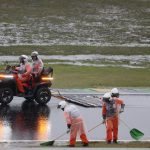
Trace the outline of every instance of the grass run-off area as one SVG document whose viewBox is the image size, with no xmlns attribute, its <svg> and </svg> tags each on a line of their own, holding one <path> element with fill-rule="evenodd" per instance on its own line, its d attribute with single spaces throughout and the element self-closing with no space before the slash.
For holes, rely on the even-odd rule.
<svg viewBox="0 0 150 150">
<path fill-rule="evenodd" d="M 66 45 L 62 45 L 44 46 L 34 46 L 26 45 L 24 46 L 0 46 L 0 55 L 21 55 L 23 54 L 30 55 L 33 50 L 37 50 L 38 51 L 40 55 L 69 55 L 86 54 L 93 54 L 110 55 L 146 55 L 150 55 L 150 51 L 149 47 L 123 47 L 107 46 L 103 47 L 99 46 L 84 46 Z"/>
<path fill-rule="evenodd" d="M 91 88 L 110 87 L 149 87 L 150 85 L 150 75 L 150 69 L 135 69 L 116 67 L 92 67 L 82 66 L 62 65 L 50 65 L 53 67 L 54 71 L 54 78 L 52 87 L 57 88 Z"/>
<path fill-rule="evenodd" d="M 89 143 L 89 147 L 94 148 L 99 148 L 97 147 L 102 148 L 150 148 L 150 142 L 137 141 L 125 142 L 120 142 L 117 144 L 108 144 L 104 141 L 98 141 L 94 142 L 96 141 L 92 141 Z M 76 147 L 83 147 L 81 142 L 77 142 L 76 145 Z M 61 147 L 59 146 L 61 145 L 57 146 L 55 147 Z M 64 147 L 66 147 L 65 145 Z"/>
<path fill-rule="evenodd" d="M 101 67 L 83 66 L 66 65 L 60 64 L 49 64 L 49 66 L 52 66 L 54 70 L 54 76 L 53 85 L 51 85 L 55 88 L 89 88 L 112 87 L 149 87 L 150 85 L 150 69 L 149 67 L 143 68 L 129 68 L 119 67 L 114 65 L 114 67 L 110 66 Z M 141 47 L 143 48 L 137 47 L 107 47 L 85 46 L 67 46 L 63 45 L 65 46 L 16 46 L 4 47 L 0 47 L 0 55 L 14 55 L 18 56 L 22 54 L 30 55 L 33 50 L 37 50 L 38 51 L 40 55 L 66 55 L 87 54 L 92 54 L 115 55 L 124 55 L 128 56 L 135 55 L 150 55 L 150 52 L 148 47 Z M 48 63 L 52 61 L 51 60 L 50 60 L 43 61 L 47 67 Z M 3 67 L 1 64 L 1 70 L 2 70 L 6 67 L 3 63 Z M 18 61 L 18 57 L 17 56 L 16 61 Z"/>
<path fill-rule="evenodd" d="M 129 69 L 131 68 L 113 67 L 97 67 L 83 66 L 65 65 L 61 65 L 54 64 L 50 65 L 47 65 L 53 67 L 54 71 L 54 75 L 53 76 L 54 78 L 52 87 L 55 88 L 92 88 L 111 87 L 149 87 L 150 85 L 150 69 L 144 68 L 135 68 Z M 1 66 L 1 71 L 4 70 L 5 66 Z"/>
<path fill-rule="evenodd" d="M 149 11 L 150 5 L 149 0 L 82 0 L 29 0 L 25 1 L 21 0 L 0 0 L 0 26 L 1 30 L 0 37 L 0 46 L 19 45 L 93 45 L 106 46 L 110 45 L 112 46 L 116 45 L 133 46 L 137 45 L 140 46 L 149 46 L 149 23 L 150 25 L 149 16 Z"/>
</svg>

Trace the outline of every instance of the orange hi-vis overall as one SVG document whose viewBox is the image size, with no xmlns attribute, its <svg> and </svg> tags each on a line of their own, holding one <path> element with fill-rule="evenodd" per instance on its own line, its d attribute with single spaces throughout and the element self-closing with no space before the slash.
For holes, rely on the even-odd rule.
<svg viewBox="0 0 150 150">
<path fill-rule="evenodd" d="M 23 93 L 25 92 L 25 91 L 23 86 L 25 81 L 26 83 L 29 79 L 30 81 L 31 75 L 31 69 L 32 69 L 30 64 L 28 62 L 26 63 L 23 65 L 22 65 L 18 68 L 18 72 L 20 72 L 20 74 L 18 74 L 15 76 L 17 85 L 18 86 L 18 90 Z"/>
<path fill-rule="evenodd" d="M 71 124 L 70 135 L 70 145 L 75 145 L 76 141 L 77 133 L 79 133 L 80 137 L 80 138 L 84 144 L 88 144 L 88 140 L 86 135 L 83 121 L 82 117 L 81 117 L 79 112 L 77 108 L 75 108 L 77 107 L 73 105 L 69 105 L 65 107 L 64 113 L 65 119 L 66 117 L 67 124 Z"/>
<path fill-rule="evenodd" d="M 106 118 L 106 137 L 107 141 L 118 140 L 118 130 L 119 118 L 118 120 L 119 115 L 118 117 L 119 111 L 120 110 L 122 103 L 123 105 L 123 100 L 120 99 L 115 97 L 116 98 L 112 98 L 111 101 L 107 102 L 104 102 L 104 103 L 102 107 L 102 115 L 106 117 L 105 120 Z"/>
</svg>

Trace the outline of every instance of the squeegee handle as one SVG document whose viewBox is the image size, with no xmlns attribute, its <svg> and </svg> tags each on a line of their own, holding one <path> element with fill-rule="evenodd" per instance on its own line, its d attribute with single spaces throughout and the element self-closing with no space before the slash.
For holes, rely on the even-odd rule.
<svg viewBox="0 0 150 150">
<path fill-rule="evenodd" d="M 64 135 L 69 133 L 71 131 L 66 130 L 68 131 L 66 131 L 54 139 L 54 141 L 64 136 Z"/>
<path fill-rule="evenodd" d="M 102 122 L 92 128 L 87 131 L 90 132 L 102 124 L 104 123 Z"/>
</svg>

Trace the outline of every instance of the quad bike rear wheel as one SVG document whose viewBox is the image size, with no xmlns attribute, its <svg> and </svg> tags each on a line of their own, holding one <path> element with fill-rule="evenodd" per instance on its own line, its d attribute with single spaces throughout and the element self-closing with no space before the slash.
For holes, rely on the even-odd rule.
<svg viewBox="0 0 150 150">
<path fill-rule="evenodd" d="M 35 101 L 40 104 L 45 104 L 49 102 L 51 98 L 51 93 L 48 87 L 40 87 L 37 91 L 35 97 Z"/>
<path fill-rule="evenodd" d="M 0 91 L 0 103 L 4 104 L 8 104 L 12 101 L 13 97 L 13 90 L 11 88 L 7 87 L 5 88 L 1 88 Z"/>
</svg>

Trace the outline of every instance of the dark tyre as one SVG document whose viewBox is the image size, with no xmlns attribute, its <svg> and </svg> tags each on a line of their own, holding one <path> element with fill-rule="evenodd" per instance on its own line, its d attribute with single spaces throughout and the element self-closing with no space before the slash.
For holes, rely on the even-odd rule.
<svg viewBox="0 0 150 150">
<path fill-rule="evenodd" d="M 33 101 L 34 99 L 34 97 L 23 97 L 28 101 Z"/>
<path fill-rule="evenodd" d="M 35 101 L 40 104 L 45 104 L 49 102 L 51 98 L 51 93 L 48 87 L 40 87 L 37 91 L 35 97 Z"/>
<path fill-rule="evenodd" d="M 13 97 L 13 90 L 9 88 L 5 87 L 7 88 L 0 89 L 0 103 L 4 104 L 8 104 L 12 101 Z"/>
</svg>

